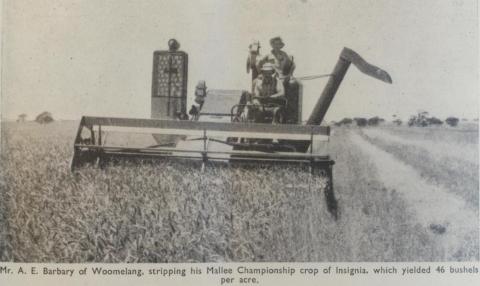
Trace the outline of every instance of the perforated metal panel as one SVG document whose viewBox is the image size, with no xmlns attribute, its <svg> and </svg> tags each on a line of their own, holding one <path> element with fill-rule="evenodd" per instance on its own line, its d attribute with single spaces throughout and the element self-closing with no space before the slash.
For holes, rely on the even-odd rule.
<svg viewBox="0 0 480 286">
<path fill-rule="evenodd" d="M 153 68 L 152 92 L 151 117 L 162 119 L 177 118 L 182 114 L 186 114 L 187 86 L 188 64 L 188 56 L 185 52 L 179 51 L 172 52 L 168 51 L 154 51 Z"/>
</svg>

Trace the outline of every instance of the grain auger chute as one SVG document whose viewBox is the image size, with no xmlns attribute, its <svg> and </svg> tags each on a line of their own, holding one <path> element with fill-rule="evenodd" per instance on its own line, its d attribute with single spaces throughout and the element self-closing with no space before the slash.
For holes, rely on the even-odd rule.
<svg viewBox="0 0 480 286">
<path fill-rule="evenodd" d="M 250 101 L 251 94 L 245 91 L 215 90 L 208 92 L 205 82 L 200 81 L 195 91 L 195 101 L 188 117 L 186 107 L 188 59 L 187 54 L 178 50 L 179 43 L 172 39 L 169 43 L 170 51 L 155 51 L 154 56 L 152 91 L 152 119 L 114 118 L 86 116 L 82 117 L 74 143 L 74 153 L 71 166 L 72 171 L 85 165 L 92 164 L 105 165 L 120 158 L 135 159 L 169 158 L 174 159 L 199 161 L 203 167 L 209 162 L 261 164 L 303 164 L 313 173 L 322 172 L 328 177 L 327 204 L 332 213 L 336 212 L 336 202 L 333 195 L 332 174 L 332 166 L 334 162 L 329 156 L 326 149 L 330 133 L 329 126 L 320 126 L 334 96 L 351 62 L 361 71 L 380 80 L 391 83 L 391 79 L 388 73 L 368 63 L 352 50 L 344 48 L 313 111 L 305 125 L 301 123 L 302 88 L 300 83 L 285 87 L 286 106 L 274 107 L 283 112 L 280 121 L 275 122 L 275 116 L 268 107 L 256 108 L 255 112 L 250 110 L 253 106 Z"/>
</svg>

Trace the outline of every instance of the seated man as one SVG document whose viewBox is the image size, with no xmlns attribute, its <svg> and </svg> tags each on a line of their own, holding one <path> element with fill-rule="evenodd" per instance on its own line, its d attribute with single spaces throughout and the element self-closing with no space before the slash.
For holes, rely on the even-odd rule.
<svg viewBox="0 0 480 286">
<path fill-rule="evenodd" d="M 284 113 L 285 117 L 283 123 L 298 124 L 301 119 L 300 103 L 301 99 L 301 84 L 294 79 L 293 74 L 295 67 L 295 63 L 293 57 L 282 50 L 285 45 L 280 37 L 275 37 L 270 40 L 270 44 L 272 48 L 271 52 L 260 59 L 258 65 L 260 66 L 266 63 L 271 63 L 273 66 L 277 74 L 279 79 L 283 82 L 283 86 L 287 105 L 286 104 Z"/>
<path fill-rule="evenodd" d="M 265 112 L 270 113 L 273 117 L 273 123 L 284 123 L 280 111 L 285 105 L 286 101 L 283 83 L 276 75 L 274 67 L 271 63 L 265 63 L 261 69 L 261 74 L 253 81 L 253 93 L 251 101 L 253 111 L 255 112 L 255 122 L 260 122 L 264 121 L 266 116 Z"/>
<path fill-rule="evenodd" d="M 189 113 L 192 117 L 190 118 L 193 120 L 198 120 L 199 116 L 207 95 L 207 87 L 205 81 L 202 80 L 197 83 L 195 90 L 195 96 L 194 103 L 189 111 Z"/>
</svg>

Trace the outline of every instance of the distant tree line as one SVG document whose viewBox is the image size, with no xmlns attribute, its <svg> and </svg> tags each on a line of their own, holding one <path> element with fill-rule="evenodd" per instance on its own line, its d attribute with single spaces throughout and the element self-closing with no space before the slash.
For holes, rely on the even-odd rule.
<svg viewBox="0 0 480 286">
<path fill-rule="evenodd" d="M 418 115 L 411 116 L 408 122 L 408 126 L 412 127 L 413 126 L 419 127 L 436 126 L 442 125 L 444 123 L 452 127 L 456 127 L 458 124 L 460 120 L 456 117 L 452 117 L 452 116 L 445 119 L 445 122 L 435 117 L 433 117 L 429 116 L 428 112 L 424 111 L 423 111 L 416 114 Z"/>
<path fill-rule="evenodd" d="M 408 122 L 408 126 L 412 126 L 423 127 L 434 125 L 442 125 L 443 121 L 435 117 L 429 117 L 429 113 L 425 111 L 421 111 L 423 112 L 420 112 L 416 115 L 411 116 Z"/>
<path fill-rule="evenodd" d="M 46 124 L 50 123 L 54 121 L 53 115 L 49 112 L 46 111 L 39 114 L 35 117 L 35 122 L 39 123 L 40 124 Z M 16 122 L 21 123 L 22 123 L 26 122 L 27 114 L 23 113 L 19 115 L 18 116 Z"/>
<path fill-rule="evenodd" d="M 460 121 L 460 119 L 452 116 L 447 118 L 443 121 L 436 117 L 430 116 L 428 112 L 422 111 L 417 114 L 410 117 L 407 123 L 408 127 L 416 127 L 439 126 L 445 124 L 452 127 L 456 127 Z M 369 118 L 358 117 L 352 118 L 344 118 L 337 122 L 332 122 L 336 126 L 350 126 L 355 125 L 359 127 L 373 126 L 377 126 L 385 122 L 385 119 L 384 119 L 377 116 Z M 394 125 L 401 126 L 404 122 L 400 119 L 396 118 L 396 115 L 392 115 L 395 119 L 391 121 Z M 462 119 L 462 121 L 467 121 L 466 119 Z"/>
<path fill-rule="evenodd" d="M 50 112 L 44 111 L 46 112 L 43 112 L 38 115 L 37 116 L 35 120 L 38 123 L 42 124 L 46 124 L 50 123 L 54 121 L 52 114 Z"/>
<path fill-rule="evenodd" d="M 344 118 L 340 121 L 334 123 L 335 126 L 348 126 L 354 123 L 358 126 L 360 127 L 369 126 L 376 126 L 380 124 L 381 123 L 385 122 L 385 119 L 375 116 L 376 117 L 367 118 L 369 119 L 365 118 L 357 117 L 352 119 L 350 118 Z"/>
</svg>

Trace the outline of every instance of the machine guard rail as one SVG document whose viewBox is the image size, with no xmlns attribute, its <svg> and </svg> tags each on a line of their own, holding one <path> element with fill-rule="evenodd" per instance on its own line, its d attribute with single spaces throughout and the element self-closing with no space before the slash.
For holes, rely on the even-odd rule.
<svg viewBox="0 0 480 286">
<path fill-rule="evenodd" d="M 311 146 L 315 137 L 319 136 L 327 139 L 330 134 L 330 128 L 325 126 L 305 125 L 282 125 L 260 124 L 184 121 L 148 119 L 93 117 L 83 116 L 74 141 L 74 153 L 71 164 L 72 171 L 86 164 L 94 164 L 105 159 L 122 157 L 129 158 L 179 158 L 199 160 L 204 163 L 208 161 L 229 161 L 248 162 L 255 161 L 283 163 L 307 163 L 312 167 L 312 171 L 317 168 L 331 172 L 331 166 L 335 163 L 326 155 L 314 154 L 310 147 L 310 152 L 303 153 L 299 152 L 268 152 L 235 150 L 231 151 L 210 151 L 207 146 L 209 139 L 216 136 L 254 138 L 259 138 L 308 141 Z M 203 148 L 195 150 L 158 146 L 119 147 L 105 145 L 102 140 L 102 131 L 109 127 L 131 128 L 144 129 L 143 131 L 161 134 L 173 134 L 189 136 L 199 136 L 198 140 L 203 140 Z M 90 136 L 86 141 L 81 135 L 85 127 L 90 132 Z"/>
</svg>

